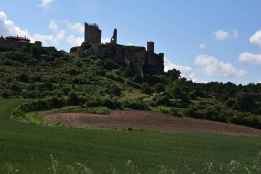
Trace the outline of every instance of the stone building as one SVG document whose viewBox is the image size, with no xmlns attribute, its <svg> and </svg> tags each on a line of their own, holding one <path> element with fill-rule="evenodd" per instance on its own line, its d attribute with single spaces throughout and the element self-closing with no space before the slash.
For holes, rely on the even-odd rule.
<svg viewBox="0 0 261 174">
<path fill-rule="evenodd" d="M 70 54 L 76 57 L 82 57 L 87 56 L 94 55 L 98 57 L 107 57 L 112 59 L 117 63 L 124 66 L 128 66 L 135 67 L 135 71 L 136 71 L 142 76 L 145 74 L 159 74 L 164 72 L 164 54 L 162 53 L 158 54 L 154 52 L 154 42 L 151 41 L 147 42 L 147 48 L 140 46 L 131 46 L 121 45 L 117 43 L 118 39 L 118 34 L 117 29 L 114 29 L 112 38 L 110 43 L 101 43 L 101 31 L 96 24 L 90 25 L 86 23 L 85 26 L 85 40 L 80 47 L 74 47 L 70 49 Z"/>
<path fill-rule="evenodd" d="M 1 36 L 0 39 L 0 48 L 8 49 L 13 48 L 17 48 L 25 46 L 29 44 L 30 44 L 30 40 L 26 38 L 22 37 L 15 36 L 11 36 L 5 37 Z"/>
<path fill-rule="evenodd" d="M 14 36 L 10 36 L 6 37 L 1 36 L 0 39 L 0 48 L 3 49 L 14 49 L 21 48 L 25 46 L 27 46 L 31 44 L 29 39 L 25 37 Z M 32 43 L 35 44 L 37 46 L 41 47 L 42 45 L 43 44 L 39 41 L 34 42 L 36 43 Z"/>
<path fill-rule="evenodd" d="M 84 42 L 91 44 L 93 44 L 100 45 L 101 43 L 101 36 L 102 32 L 99 28 L 97 24 L 91 24 L 85 23 L 85 37 Z"/>
</svg>

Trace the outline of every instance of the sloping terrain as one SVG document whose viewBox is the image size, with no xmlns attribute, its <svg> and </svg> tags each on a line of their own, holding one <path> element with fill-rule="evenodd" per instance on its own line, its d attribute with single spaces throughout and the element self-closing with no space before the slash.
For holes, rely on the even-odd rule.
<svg viewBox="0 0 261 174">
<path fill-rule="evenodd" d="M 240 171 L 235 173 L 260 173 L 260 163 L 255 162 L 261 147 L 261 139 L 257 136 L 236 136 L 218 135 L 212 133 L 240 135 L 261 135 L 259 130 L 221 123 L 185 118 L 174 118 L 169 115 L 150 112 L 150 110 L 186 117 L 194 117 L 209 120 L 239 124 L 251 127 L 261 128 L 261 84 L 241 86 L 229 83 L 225 84 L 221 83 L 197 84 L 182 78 L 179 71 L 174 70 L 158 75 L 145 74 L 144 78 L 137 75 L 136 69 L 131 65 L 127 67 L 115 64 L 113 58 L 97 57 L 93 56 L 76 58 L 54 49 L 43 50 L 31 47 L 18 50 L 10 50 L 0 51 L 0 161 L 0 173 L 39 174 L 51 173 L 50 155 L 59 160 L 60 170 L 52 173 L 69 173 L 63 171 L 68 165 L 83 163 L 98 173 L 109 174 L 108 169 L 117 169 L 118 173 L 130 173 L 125 163 L 131 161 L 136 164 L 139 172 L 132 173 L 158 174 L 157 169 L 162 165 L 175 169 L 178 174 L 197 173 L 208 173 L 203 168 L 209 167 L 208 162 L 212 162 L 216 167 L 225 166 L 225 170 L 230 172 L 211 172 L 215 173 L 232 173 L 229 169 L 236 164 Z M 142 131 L 131 131 L 108 129 L 70 129 L 58 126 L 35 125 L 30 119 L 34 119 L 34 113 L 44 111 L 63 108 L 74 107 L 83 110 L 98 107 L 103 107 L 114 111 L 107 115 L 99 115 L 79 113 L 67 113 L 43 114 L 44 118 L 50 122 L 62 122 L 68 127 L 88 127 L 142 129 Z M 118 111 L 131 108 L 144 111 Z M 146 130 L 155 129 L 163 131 L 162 132 Z M 237 165 L 236 161 L 243 165 Z"/>
<path fill-rule="evenodd" d="M 161 165 L 175 169 L 176 173 L 181 174 L 194 173 L 208 173 L 201 169 L 208 166 L 207 162 L 212 161 L 214 166 L 224 165 L 224 172 L 213 172 L 216 173 L 231 173 L 229 169 L 235 166 L 230 166 L 232 160 L 240 162 L 240 166 L 236 168 L 237 173 L 243 174 L 247 173 L 245 169 L 252 169 L 252 161 L 256 165 L 255 161 L 261 148 L 261 142 L 260 137 L 230 136 L 193 132 L 195 133 L 160 133 L 156 131 L 121 131 L 110 129 L 70 129 L 62 127 L 53 127 L 39 126 L 31 124 L 26 124 L 10 120 L 11 112 L 24 101 L 20 99 L 0 99 L 0 174 L 8 173 L 9 169 L 19 169 L 19 174 L 43 174 L 52 173 L 51 167 L 50 155 L 53 155 L 59 162 L 57 174 L 69 172 L 60 171 L 68 164 L 78 164 L 78 162 L 84 163 L 96 173 L 103 174 L 113 173 L 112 169 L 117 169 L 118 173 L 129 173 L 126 163 L 131 160 L 135 165 L 138 172 L 146 174 L 157 174 Z M 258 174 L 254 168 L 252 173 Z M 257 165 L 259 171 L 261 165 Z"/>
<path fill-rule="evenodd" d="M 48 113 L 42 114 L 46 121 L 50 123 L 61 123 L 67 127 L 71 127 L 80 128 L 86 127 L 111 128 L 122 128 L 145 129 L 155 129 L 163 131 L 171 132 L 175 131 L 188 132 L 205 132 L 226 134 L 241 135 L 261 135 L 261 130 L 230 124 L 221 123 L 217 122 L 204 120 L 189 118 L 179 118 L 166 114 L 154 112 L 140 111 L 135 110 L 125 111 L 121 111 L 117 110 L 105 115 L 99 114 L 77 113 Z"/>
<path fill-rule="evenodd" d="M 18 98 L 24 98 L 32 101 L 34 105 L 28 103 L 26 111 L 39 111 L 52 109 L 69 106 L 78 106 L 82 108 L 97 107 L 107 107 L 113 110 L 118 109 L 120 110 L 128 108 L 148 111 L 152 110 L 184 117 L 189 117 L 242 125 L 255 128 L 261 128 L 261 84 L 241 86 L 230 83 L 214 83 L 202 84 L 194 83 L 181 77 L 181 73 L 174 69 L 165 73 L 155 75 L 147 73 L 141 75 L 135 65 L 130 64 L 127 66 L 116 63 L 113 57 L 98 57 L 94 55 L 77 57 L 73 57 L 69 54 L 62 51 L 58 51 L 54 48 L 40 48 L 32 46 L 14 50 L 0 50 L 0 96 L 7 98 L 13 97 Z"/>
</svg>

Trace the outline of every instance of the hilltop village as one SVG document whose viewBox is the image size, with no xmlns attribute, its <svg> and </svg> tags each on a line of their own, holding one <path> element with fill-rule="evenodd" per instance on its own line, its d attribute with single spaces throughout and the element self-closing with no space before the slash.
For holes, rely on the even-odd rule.
<svg viewBox="0 0 261 174">
<path fill-rule="evenodd" d="M 102 43 L 101 40 L 102 32 L 97 24 L 91 24 L 85 23 L 85 37 L 84 41 L 80 47 L 75 47 L 71 48 L 70 52 L 72 56 L 78 57 L 82 57 L 92 55 L 99 57 L 107 57 L 112 58 L 115 62 L 124 66 L 131 66 L 135 68 L 142 77 L 144 73 L 145 74 L 159 74 L 164 72 L 164 54 L 162 53 L 156 54 L 154 51 L 154 42 L 150 41 L 147 42 L 147 48 L 140 46 L 130 46 L 122 45 L 118 44 L 118 34 L 117 29 L 114 29 L 112 37 L 110 43 Z"/>
</svg>

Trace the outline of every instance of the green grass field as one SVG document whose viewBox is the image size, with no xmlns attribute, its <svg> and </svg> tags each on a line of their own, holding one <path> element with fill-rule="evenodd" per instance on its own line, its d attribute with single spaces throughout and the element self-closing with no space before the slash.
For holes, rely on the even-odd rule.
<svg viewBox="0 0 261 174">
<path fill-rule="evenodd" d="M 19 169 L 21 174 L 41 174 L 52 173 L 49 169 L 50 165 L 50 154 L 54 155 L 57 160 L 63 165 L 78 162 L 84 163 L 98 173 L 111 173 L 111 169 L 115 168 L 122 173 L 126 173 L 126 161 L 131 160 L 137 165 L 139 172 L 150 174 L 156 173 L 160 165 L 165 165 L 166 167 L 178 169 L 178 173 L 189 173 L 185 166 L 189 165 L 192 170 L 196 172 L 203 171 L 203 168 L 207 162 L 212 161 L 216 164 L 227 164 L 232 160 L 236 160 L 247 166 L 249 164 L 253 162 L 261 148 L 261 137 L 249 137 L 229 136 L 209 134 L 183 133 L 160 133 L 156 131 L 136 131 L 87 129 L 68 129 L 61 127 L 43 127 L 34 125 L 18 123 L 9 119 L 10 113 L 21 101 L 16 99 L 7 99 L 9 100 L 0 99 L 0 174 L 4 173 L 5 166 L 11 165 Z"/>
</svg>

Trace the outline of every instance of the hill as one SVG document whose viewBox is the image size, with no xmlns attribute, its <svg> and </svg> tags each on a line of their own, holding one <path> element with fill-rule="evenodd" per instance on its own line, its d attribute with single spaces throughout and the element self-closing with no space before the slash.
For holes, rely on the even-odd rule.
<svg viewBox="0 0 261 174">
<path fill-rule="evenodd" d="M 261 145 L 260 138 L 251 135 L 259 135 L 260 130 L 232 125 L 205 121 L 199 119 L 213 120 L 221 122 L 240 124 L 260 129 L 260 85 L 237 86 L 231 83 L 224 84 L 220 83 L 198 84 L 182 78 L 178 70 L 174 70 L 155 74 L 145 73 L 142 77 L 133 65 L 127 66 L 114 61 L 112 57 L 100 57 L 94 54 L 84 55 L 78 57 L 51 47 L 45 48 L 33 44 L 15 49 L 1 49 L 0 57 L 0 173 L 18 173 L 23 174 L 34 173 L 41 174 L 52 173 L 90 173 L 89 167 L 97 173 L 173 173 L 174 169 L 176 173 L 245 173 L 250 171 L 254 173 L 260 173 L 260 158 L 259 153 Z M 118 119 L 128 121 L 128 123 L 119 122 L 117 129 L 98 129 L 96 124 L 95 128 L 83 129 L 68 128 L 66 123 L 60 124 L 61 120 L 55 125 L 52 120 L 46 123 L 39 114 L 48 113 L 48 119 L 56 119 L 52 114 L 71 113 L 76 113 L 81 116 L 91 113 L 93 121 L 106 117 L 106 124 L 99 127 L 106 127 Z M 175 131 L 170 133 L 168 125 L 163 130 L 160 126 L 169 123 L 177 124 Z M 237 135 L 241 136 L 214 135 L 213 132 Z M 117 112 L 129 112 L 124 119 Z M 183 124 L 190 124 L 189 128 L 180 127 Z M 209 128 L 202 130 L 202 125 L 209 126 Z M 159 132 L 157 125 L 164 132 Z M 106 114 L 112 115 L 111 120 Z M 74 123 L 69 119 L 70 124 Z M 185 118 L 192 117 L 197 119 Z"/>
<path fill-rule="evenodd" d="M 102 106 L 112 109 L 122 109 L 127 108 L 143 110 L 149 110 L 167 113 L 177 116 L 184 117 L 191 117 L 244 125 L 256 128 L 261 128 L 261 84 L 250 84 L 245 86 L 228 83 L 212 83 L 204 84 L 194 83 L 181 77 L 179 70 L 174 70 L 164 73 L 157 74 L 145 73 L 142 78 L 132 65 L 128 66 L 115 62 L 113 58 L 109 57 L 100 57 L 90 54 L 79 57 L 74 56 L 62 51 L 58 51 L 54 48 L 39 47 L 34 45 L 29 45 L 18 49 L 8 49 L 0 51 L 0 95 L 5 98 L 16 97 L 21 97 L 30 100 L 21 107 L 26 112 L 59 108 L 67 106 L 79 106 L 83 109 L 93 107 Z"/>
</svg>

